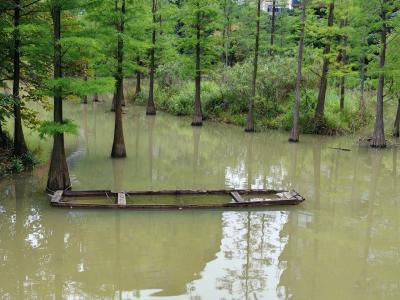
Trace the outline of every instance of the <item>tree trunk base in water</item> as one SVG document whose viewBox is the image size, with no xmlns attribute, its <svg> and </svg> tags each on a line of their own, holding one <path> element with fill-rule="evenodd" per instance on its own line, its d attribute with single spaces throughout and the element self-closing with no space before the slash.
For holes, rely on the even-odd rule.
<svg viewBox="0 0 400 300">
<path fill-rule="evenodd" d="M 291 143 L 298 143 L 299 142 L 299 138 L 295 138 L 291 137 L 287 140 Z"/>
<path fill-rule="evenodd" d="M 254 120 L 253 122 L 253 117 L 249 115 L 248 114 L 247 119 L 246 126 L 244 131 L 247 132 L 253 132 L 255 131 Z"/>
<path fill-rule="evenodd" d="M 373 148 L 385 148 L 387 147 L 385 139 L 377 138 L 373 138 L 371 141 L 370 147 L 371 146 Z"/>
<path fill-rule="evenodd" d="M 154 106 L 147 106 L 146 113 L 146 115 L 156 115 L 156 110 Z"/>
<path fill-rule="evenodd" d="M 60 165 L 51 166 L 50 167 L 47 184 L 46 189 L 47 192 L 54 192 L 58 190 L 66 190 L 71 188 L 71 184 L 69 176 L 68 168 L 66 163 L 65 161 L 65 166 L 62 162 Z M 59 162 L 54 162 L 55 165 Z"/>
<path fill-rule="evenodd" d="M 124 144 L 120 144 L 118 145 L 113 145 L 111 156 L 113 158 L 125 158 L 126 156 L 126 151 L 125 146 Z"/>
<path fill-rule="evenodd" d="M 191 124 L 191 126 L 202 126 L 203 124 L 203 122 L 201 121 L 193 121 Z"/>
</svg>

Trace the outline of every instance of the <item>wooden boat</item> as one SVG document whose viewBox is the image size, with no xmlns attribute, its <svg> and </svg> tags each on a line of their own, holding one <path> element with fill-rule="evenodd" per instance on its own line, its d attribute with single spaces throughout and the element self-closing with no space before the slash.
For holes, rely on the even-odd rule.
<svg viewBox="0 0 400 300">
<path fill-rule="evenodd" d="M 56 207 L 77 208 L 117 208 L 140 209 L 144 210 L 153 209 L 213 209 L 220 208 L 224 209 L 239 208 L 255 208 L 280 205 L 296 205 L 306 200 L 295 191 L 280 191 L 260 189 L 254 190 L 226 189 L 220 190 L 171 190 L 147 191 L 113 192 L 109 190 L 71 191 L 57 191 L 51 196 L 50 201 L 51 205 Z"/>
</svg>

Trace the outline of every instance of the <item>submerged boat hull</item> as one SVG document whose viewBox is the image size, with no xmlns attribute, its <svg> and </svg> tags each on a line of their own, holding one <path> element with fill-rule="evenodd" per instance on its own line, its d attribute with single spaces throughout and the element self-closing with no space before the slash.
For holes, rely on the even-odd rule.
<svg viewBox="0 0 400 300">
<path fill-rule="evenodd" d="M 73 191 L 57 191 L 52 195 L 50 195 L 50 202 L 52 206 L 70 208 L 101 208 L 124 209 L 149 210 L 153 209 L 162 210 L 203 209 L 224 209 L 247 208 L 256 208 L 283 205 L 296 205 L 306 200 L 295 191 L 286 191 L 264 190 L 260 189 L 254 190 L 226 189 L 222 190 L 176 190 L 144 191 L 114 192 L 107 190 Z M 229 196 L 230 201 L 213 203 L 207 202 L 190 203 L 190 198 L 188 203 L 164 203 L 156 201 L 152 203 L 136 203 L 135 199 L 139 197 L 156 197 L 162 199 L 162 197 L 173 197 L 200 196 Z M 104 197 L 104 203 L 91 201 Z M 78 200 L 84 198 L 86 202 L 83 203 Z M 127 196 L 131 202 L 127 202 Z"/>
</svg>

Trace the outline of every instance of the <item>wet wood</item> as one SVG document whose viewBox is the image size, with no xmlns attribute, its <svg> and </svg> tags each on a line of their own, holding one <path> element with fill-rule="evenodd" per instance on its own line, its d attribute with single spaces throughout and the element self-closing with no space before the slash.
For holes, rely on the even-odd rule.
<svg viewBox="0 0 400 300">
<path fill-rule="evenodd" d="M 235 191 L 236 192 L 231 192 L 230 194 L 237 203 L 245 202 L 245 200 L 241 197 L 239 193 Z"/>
<path fill-rule="evenodd" d="M 242 189 L 222 189 L 218 190 L 175 190 L 143 191 L 115 192 L 108 190 L 72 191 L 58 191 L 51 197 L 51 206 L 75 208 L 125 208 L 145 210 L 160 209 L 172 210 L 173 209 L 216 209 L 220 208 L 224 209 L 237 208 L 256 208 L 280 205 L 296 205 L 306 200 L 295 191 L 280 191 L 261 189 L 254 190 Z M 227 196 L 227 203 L 203 204 L 142 204 L 126 203 L 126 196 L 172 196 L 197 195 L 218 195 Z M 92 198 L 95 200 L 102 197 L 107 198 L 114 198 L 115 202 L 112 204 L 106 203 L 102 204 L 96 203 L 79 203 L 75 201 L 69 201 L 69 198 L 81 198 L 79 197 Z M 241 195 L 255 195 L 254 200 L 245 201 Z M 230 203 L 229 196 L 233 197 L 235 201 Z M 261 195 L 264 200 L 259 200 Z"/>
<path fill-rule="evenodd" d="M 125 193 L 118 193 L 117 202 L 118 205 L 126 205 L 126 198 Z"/>
<path fill-rule="evenodd" d="M 62 202 L 63 194 L 64 191 L 63 190 L 59 190 L 55 192 L 51 197 L 51 202 L 54 203 L 59 203 L 61 200 Z"/>
<path fill-rule="evenodd" d="M 330 149 L 344 151 L 349 152 L 353 150 L 347 148 L 333 147 L 329 147 Z"/>
</svg>

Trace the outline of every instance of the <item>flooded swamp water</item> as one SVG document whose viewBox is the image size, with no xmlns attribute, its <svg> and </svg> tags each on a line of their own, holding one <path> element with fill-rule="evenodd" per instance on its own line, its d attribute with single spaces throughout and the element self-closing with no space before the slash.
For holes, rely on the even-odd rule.
<svg viewBox="0 0 400 300">
<path fill-rule="evenodd" d="M 121 160 L 110 160 L 114 122 L 109 103 L 66 105 L 66 117 L 73 119 L 80 125 L 79 135 L 65 138 L 73 190 L 100 189 L 126 190 L 253 188 L 294 189 L 305 197 L 306 201 L 298 206 L 268 208 L 263 210 L 147 211 L 113 210 L 84 210 L 51 208 L 44 192 L 48 165 L 44 164 L 33 171 L 2 180 L 0 184 L 0 299 L 86 299 L 90 298 L 103 299 L 400 299 L 400 239 L 399 150 L 395 148 L 381 151 L 358 148 L 355 144 L 356 137 L 327 137 L 303 136 L 300 144 L 288 144 L 288 134 L 276 131 L 247 134 L 239 127 L 208 122 L 201 128 L 191 128 L 190 120 L 160 113 L 155 117 L 146 117 L 143 108 L 129 105 L 124 116 L 124 131 L 128 158 Z M 51 141 L 40 141 L 37 145 L 43 158 L 49 157 Z M 353 151 L 337 151 L 334 147 L 348 148 Z"/>
</svg>

